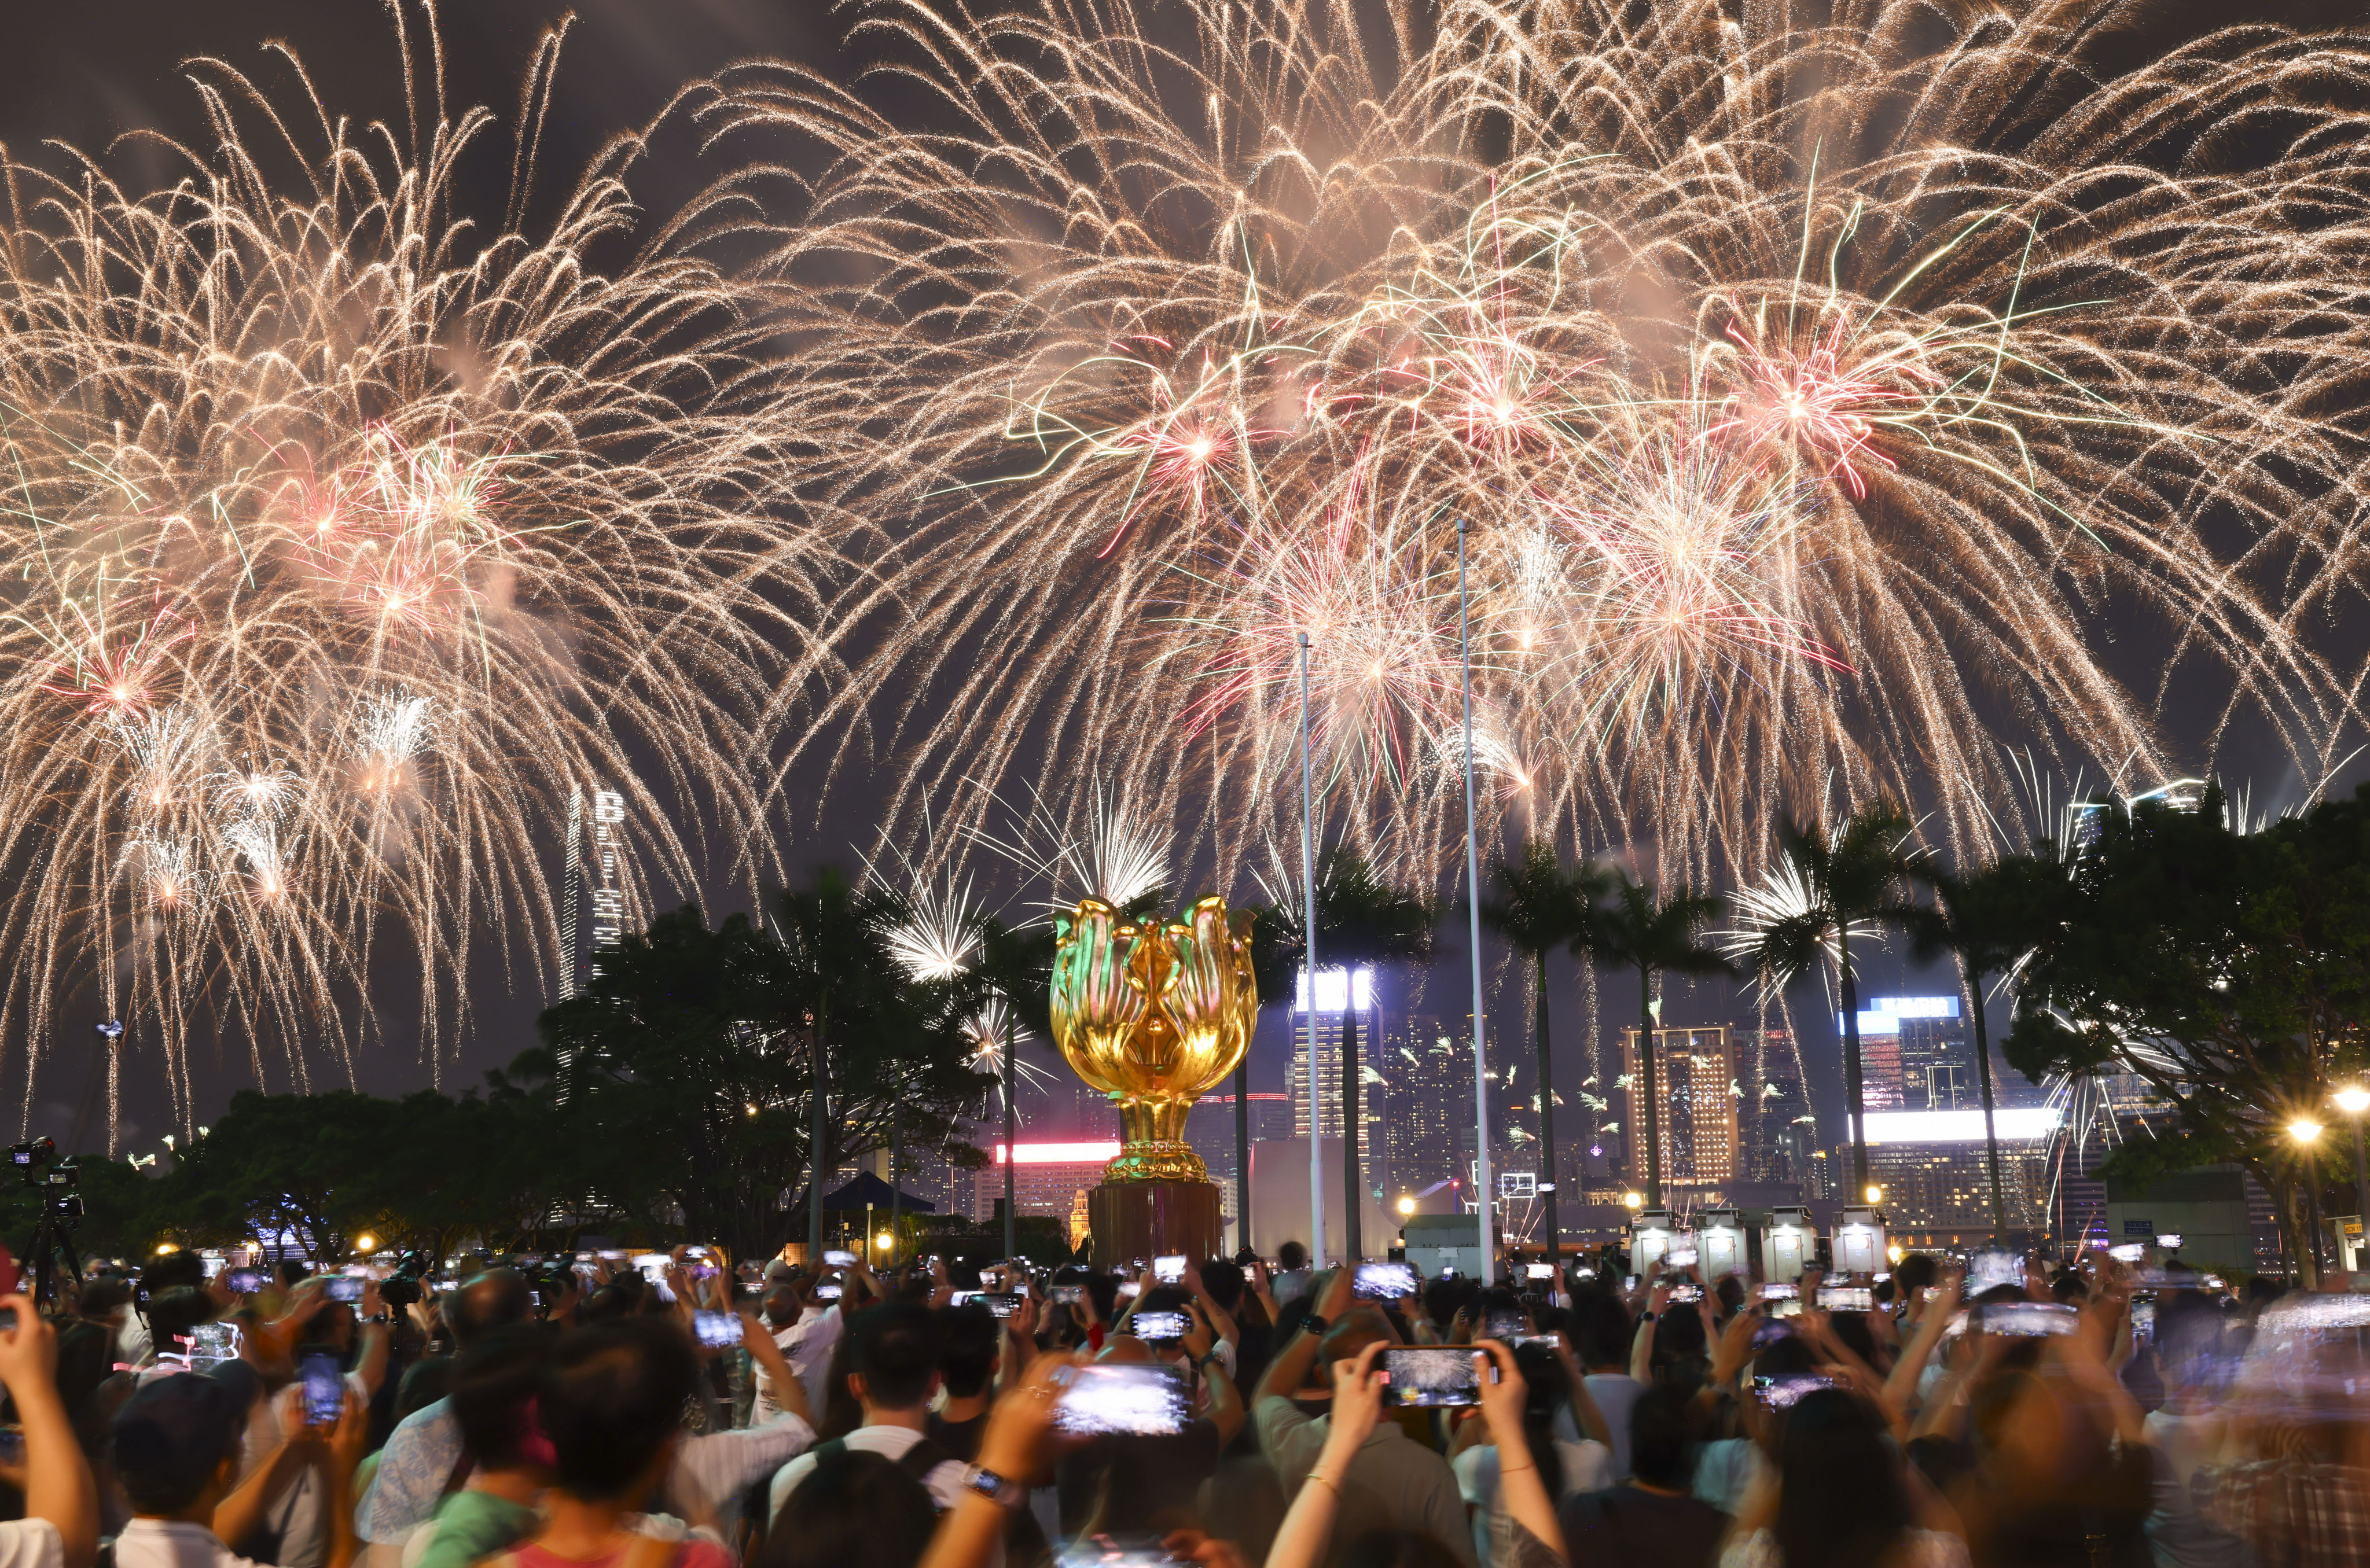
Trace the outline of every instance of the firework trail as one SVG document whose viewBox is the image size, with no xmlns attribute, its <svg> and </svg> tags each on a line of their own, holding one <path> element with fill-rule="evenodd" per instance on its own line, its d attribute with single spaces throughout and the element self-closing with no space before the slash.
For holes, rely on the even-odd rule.
<svg viewBox="0 0 2370 1568">
<path fill-rule="evenodd" d="M 23 1094 L 66 1015 L 98 1008 L 127 1024 L 126 1047 L 159 1051 L 180 1118 L 190 1116 L 190 1053 L 200 1041 L 245 1052 L 258 1082 L 345 1085 L 357 1050 L 385 1037 L 370 993 L 409 976 L 423 1053 L 441 1068 L 469 1014 L 463 967 L 490 949 L 517 983 L 546 990 L 557 957 L 548 862 L 573 784 L 622 790 L 636 811 L 639 876 L 685 884 L 703 841 L 738 849 L 761 835 L 765 739 L 821 655 L 813 635 L 834 558 L 791 515 L 777 324 L 716 258 L 707 235 L 751 208 L 751 179 L 731 172 L 674 212 L 646 219 L 627 183 L 650 138 L 690 131 L 699 95 L 605 148 L 556 199 L 540 199 L 535 153 L 562 40 L 548 33 L 534 55 L 516 126 L 443 102 L 441 40 L 395 10 L 408 117 L 367 133 L 316 96 L 292 55 L 271 63 L 297 89 L 275 96 L 222 60 L 187 68 L 211 120 L 211 148 L 147 139 L 172 166 L 155 189 L 120 184 L 98 156 L 7 164 L 8 231 L 0 248 L 0 549 L 9 568 L 0 600 L 1 936 L 13 956 L 0 997 L 0 1036 L 31 1041 Z M 455 165 L 516 132 L 505 221 L 472 223 Z"/>
<path fill-rule="evenodd" d="M 1876 0 L 1815 26 L 1706 1 L 1465 0 L 1384 7 L 1364 34 L 1348 6 L 1046 1 L 985 17 L 878 1 L 853 6 L 847 38 L 929 108 L 926 135 L 815 73 L 754 64 L 719 78 L 720 121 L 801 137 L 828 165 L 779 226 L 765 276 L 815 347 L 802 361 L 816 496 L 883 524 L 882 594 L 846 646 L 891 684 L 895 811 L 1017 773 L 1064 798 L 1103 772 L 1212 839 L 1225 876 L 1288 815 L 1283 638 L 1308 623 L 1319 681 L 1344 691 L 1419 601 L 1409 670 L 1455 660 L 1426 596 L 1451 579 L 1459 519 L 1471 526 L 1481 711 L 1526 778 L 1520 808 L 1582 845 L 1651 844 L 1665 876 L 1703 883 L 1758 871 L 1773 814 L 1840 789 L 1912 801 L 1958 846 L 2017 807 L 2002 739 L 2068 765 L 2211 745 L 2241 717 L 2319 758 L 2354 711 L 2315 637 L 2359 595 L 2362 435 L 2337 393 L 2363 364 L 2364 313 L 2318 284 L 2358 260 L 2364 160 L 2353 107 L 2370 69 L 2363 40 L 2250 28 L 2189 42 L 2134 66 L 2107 60 L 2108 0 L 1944 14 Z M 1380 750 L 1376 704 L 1327 701 L 1331 810 L 1423 862 L 1462 813 L 1446 770 L 1410 763 L 1442 740 L 1436 715 L 1399 711 Z M 1395 594 L 1310 577 L 1349 516 L 1388 532 Z M 1341 597 L 1363 599 L 1356 629 L 1317 634 Z"/>
</svg>

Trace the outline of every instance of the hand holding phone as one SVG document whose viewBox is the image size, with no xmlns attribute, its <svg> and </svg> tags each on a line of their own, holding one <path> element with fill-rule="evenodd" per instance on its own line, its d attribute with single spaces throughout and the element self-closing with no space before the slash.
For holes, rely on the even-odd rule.
<svg viewBox="0 0 2370 1568">
<path fill-rule="evenodd" d="M 1409 1263 L 1362 1263 L 1355 1271 L 1352 1286 L 1353 1299 L 1383 1301 L 1396 1301 L 1418 1295 L 1421 1287 L 1415 1269 Z"/>
<path fill-rule="evenodd" d="M 1392 1408 L 1442 1408 L 1473 1406 L 1480 1403 L 1480 1381 L 1474 1364 L 1475 1353 L 1469 1346 L 1390 1346 L 1383 1354 L 1383 1402 Z"/>
<path fill-rule="evenodd" d="M 740 1317 L 734 1313 L 698 1310 L 694 1315 L 695 1334 L 699 1344 L 707 1347 L 725 1348 L 742 1344 L 744 1336 Z"/>
<path fill-rule="evenodd" d="M 316 1426 L 335 1426 L 343 1410 L 345 1387 L 339 1358 L 332 1352 L 309 1352 L 302 1357 L 300 1371 L 306 1424 Z"/>
</svg>

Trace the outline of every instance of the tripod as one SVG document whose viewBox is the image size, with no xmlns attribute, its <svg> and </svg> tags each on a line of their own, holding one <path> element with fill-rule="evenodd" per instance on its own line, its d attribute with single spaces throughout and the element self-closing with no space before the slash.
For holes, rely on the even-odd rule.
<svg viewBox="0 0 2370 1568">
<path fill-rule="evenodd" d="M 81 1265 L 70 1234 L 78 1216 L 79 1199 L 73 1195 L 44 1191 L 42 1211 L 24 1256 L 32 1277 L 29 1293 L 37 1309 L 52 1304 L 57 1297 L 61 1265 L 65 1278 L 80 1284 Z"/>
</svg>

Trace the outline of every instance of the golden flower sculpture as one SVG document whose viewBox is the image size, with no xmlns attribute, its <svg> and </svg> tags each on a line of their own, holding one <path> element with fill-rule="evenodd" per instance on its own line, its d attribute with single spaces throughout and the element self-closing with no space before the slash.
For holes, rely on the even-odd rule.
<svg viewBox="0 0 2370 1568">
<path fill-rule="evenodd" d="M 1228 910 L 1221 897 L 1199 899 L 1183 920 L 1138 924 L 1099 898 L 1083 898 L 1071 915 L 1055 918 L 1059 941 L 1053 972 L 1051 1018 L 1055 1042 L 1079 1078 L 1118 1104 L 1124 1131 L 1123 1151 L 1106 1167 L 1106 1182 L 1208 1181 L 1207 1169 L 1184 1139 L 1185 1119 L 1196 1100 L 1232 1071 L 1242 1059 L 1256 1022 L 1259 1001 L 1250 959 L 1251 914 Z"/>
</svg>

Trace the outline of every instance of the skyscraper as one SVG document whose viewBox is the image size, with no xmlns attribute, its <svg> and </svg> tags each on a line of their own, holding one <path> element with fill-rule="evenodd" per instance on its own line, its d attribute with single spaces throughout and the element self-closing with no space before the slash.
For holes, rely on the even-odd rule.
<svg viewBox="0 0 2370 1568">
<path fill-rule="evenodd" d="M 1870 1109 L 1912 1109 L 1955 1108 L 1962 1099 L 1978 1094 L 1973 1077 L 1973 1059 L 1959 1001 L 1955 996 L 1896 997 L 1870 997 L 1858 1020 L 1861 1048 L 1864 1105 Z M 1837 1027 L 1840 1034 L 1844 1021 L 1837 1014 Z"/>
<path fill-rule="evenodd" d="M 626 924 L 627 870 L 623 862 L 627 816 L 622 794 L 599 788 L 592 792 L 590 821 L 586 820 L 584 790 L 581 784 L 570 789 L 559 935 L 558 1000 L 576 998 L 600 972 L 599 954 L 616 944 Z M 572 1082 L 573 1052 L 562 1051 L 555 1088 L 556 1098 L 565 1104 Z"/>
<path fill-rule="evenodd" d="M 1775 1022 L 1766 1027 L 1756 1022 L 1739 1024 L 1734 1028 L 1738 1059 L 1740 1157 L 1743 1178 L 1754 1183 L 1801 1183 L 1808 1175 L 1803 1164 L 1809 1147 L 1802 1120 L 1811 1114 L 1801 1080 L 1800 1059 L 1790 1030 Z"/>
<path fill-rule="evenodd" d="M 1361 1065 L 1360 1163 L 1370 1191 L 1384 1182 L 1388 1155 L 1378 1144 L 1383 1136 L 1386 1082 L 1374 1064 L 1383 1045 L 1373 994 L 1373 970 L 1361 967 L 1352 976 L 1340 969 L 1319 970 L 1316 977 L 1317 997 L 1315 1033 L 1318 1137 L 1328 1139 L 1342 1137 L 1341 1069 L 1344 1017 L 1353 1004 L 1358 1014 Z M 1294 1105 L 1294 1137 L 1307 1139 L 1309 1123 L 1307 999 L 1305 976 L 1296 985 L 1294 1014 L 1294 1051 L 1287 1085 Z"/>
<path fill-rule="evenodd" d="M 1389 1085 L 1389 1116 L 1384 1129 L 1390 1198 L 1434 1194 L 1452 1180 L 1467 1189 L 1475 1129 L 1472 1110 L 1473 1072 L 1469 1021 L 1455 1035 L 1437 1015 L 1416 1013 L 1388 1031 L 1375 1068 Z M 1446 1207 L 1427 1201 L 1427 1208 Z"/>
<path fill-rule="evenodd" d="M 1739 1124 L 1733 1038 L 1728 1025 L 1658 1028 L 1654 1035 L 1655 1065 L 1660 1094 L 1660 1142 L 1663 1183 L 1708 1187 L 1734 1181 L 1740 1173 Z M 1623 1070 L 1628 1080 L 1628 1110 L 1623 1120 L 1631 1154 L 1631 1179 L 1641 1184 L 1647 1179 L 1643 1111 L 1644 1079 L 1639 1056 L 1639 1031 L 1630 1027 L 1622 1034 Z"/>
</svg>

